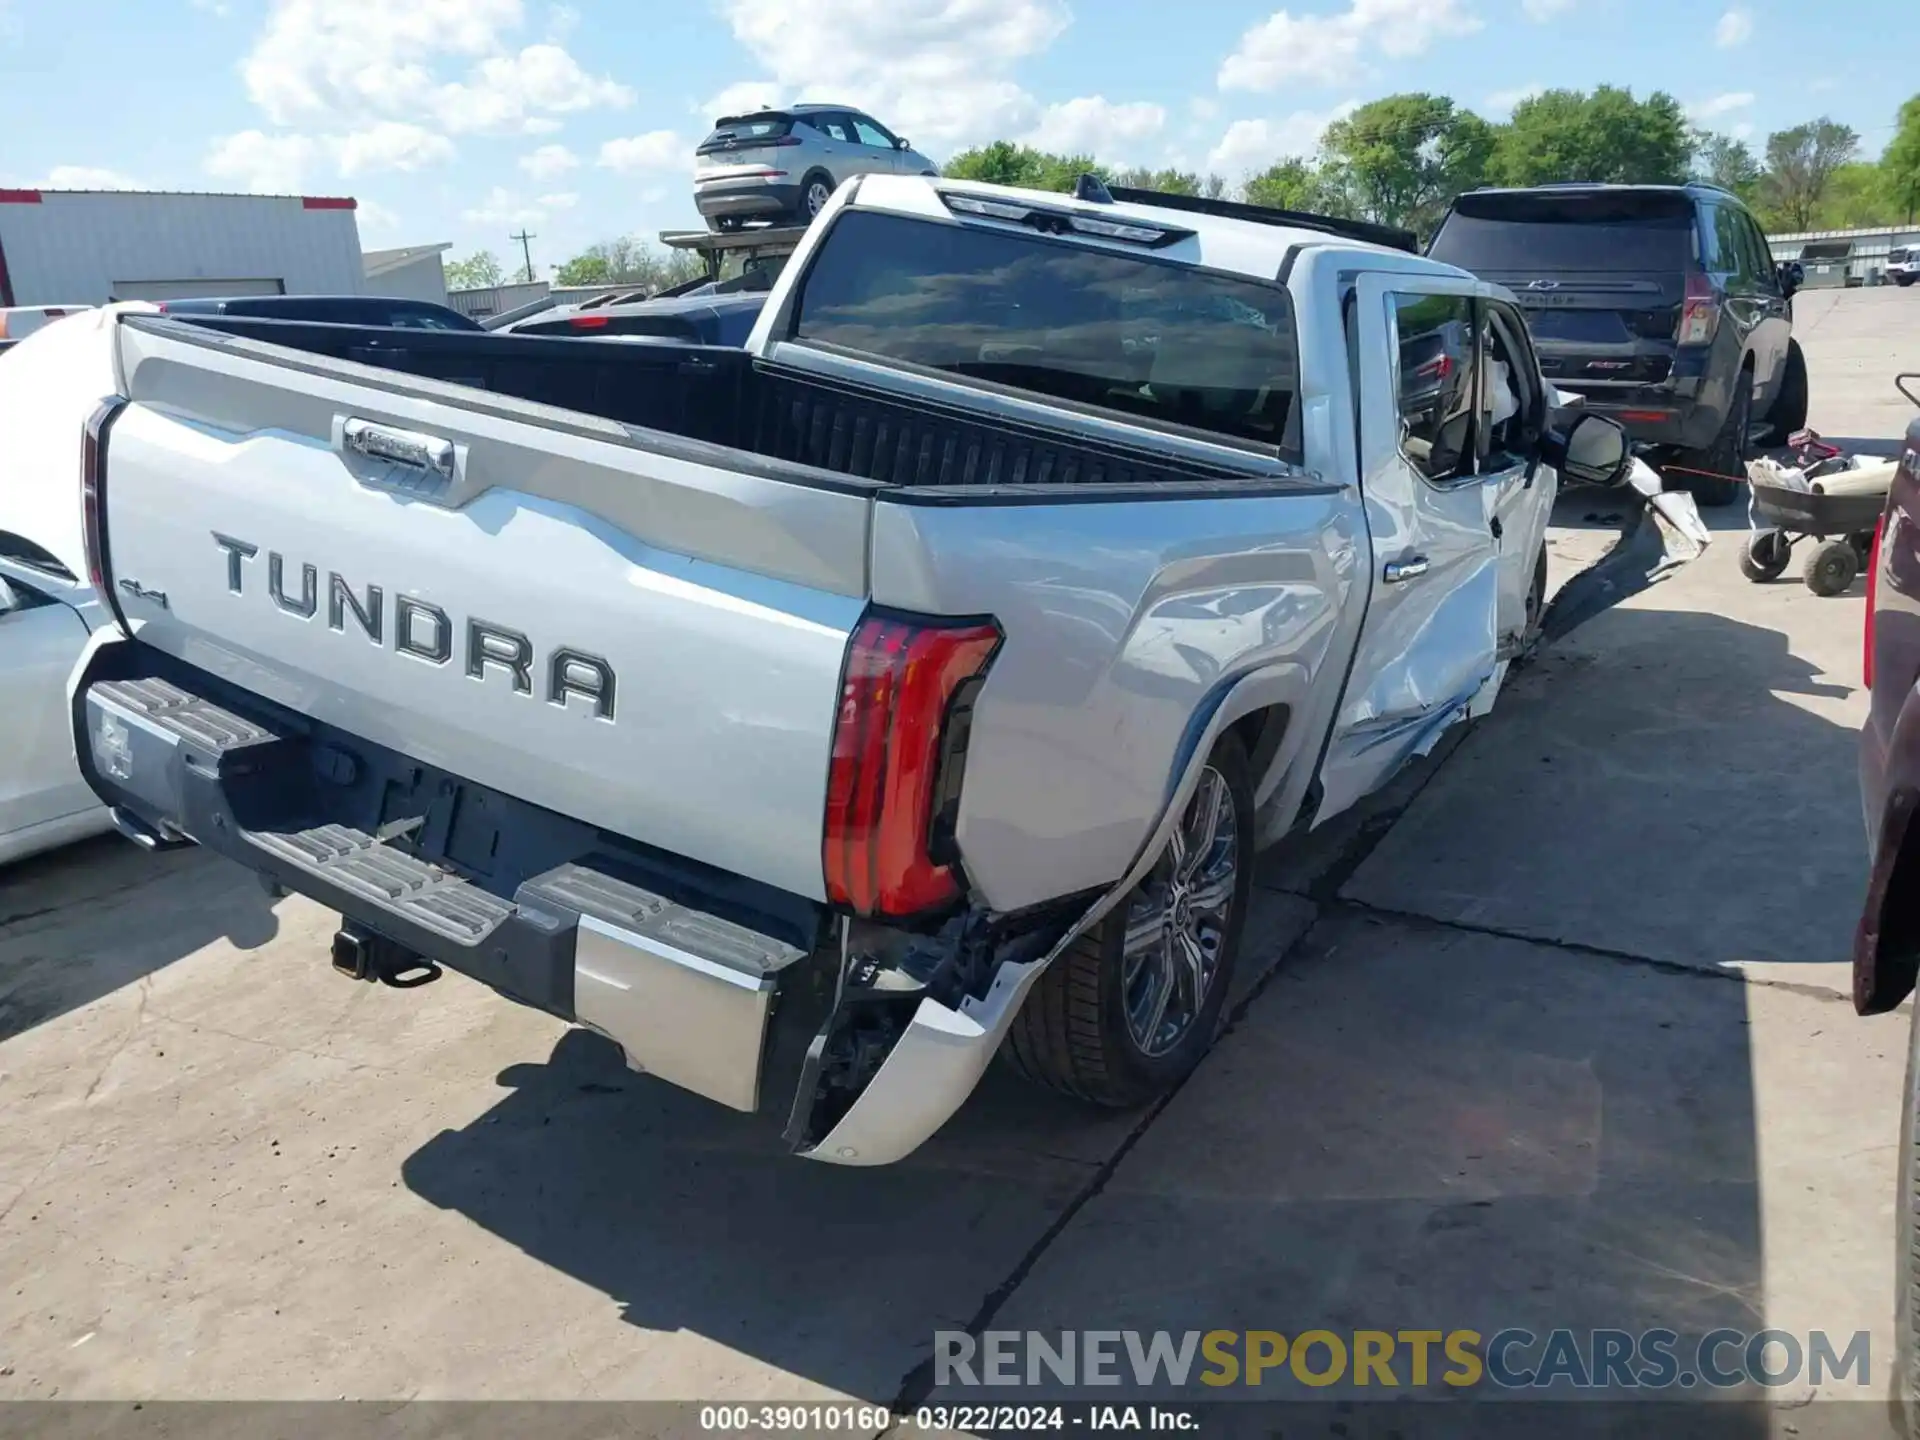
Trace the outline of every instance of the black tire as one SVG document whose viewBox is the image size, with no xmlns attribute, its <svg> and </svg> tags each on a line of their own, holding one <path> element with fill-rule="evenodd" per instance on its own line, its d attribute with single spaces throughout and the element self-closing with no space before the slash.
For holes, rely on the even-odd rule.
<svg viewBox="0 0 1920 1440">
<path fill-rule="evenodd" d="M 1778 531 L 1766 531 L 1751 536 L 1741 550 L 1739 561 L 1741 572 L 1753 583 L 1763 583 L 1778 579 L 1785 571 L 1791 559 L 1791 547 L 1785 535 Z"/>
<path fill-rule="evenodd" d="M 1920 1004 L 1915 1004 L 1911 1023 L 1897 1161 L 1895 1262 L 1896 1280 L 1895 1311 L 1894 1401 L 1902 1414 L 1897 1433 L 1910 1437 L 1920 1437 L 1920 1336 L 1920 1194 L 1915 1191 L 1920 1182 Z"/>
<path fill-rule="evenodd" d="M 797 208 L 798 219 L 803 223 L 810 223 L 834 192 L 836 182 L 825 170 L 814 170 L 807 173 L 801 183 Z"/>
<path fill-rule="evenodd" d="M 1766 443 L 1771 446 L 1784 446 L 1791 435 L 1806 426 L 1809 404 L 1809 382 L 1804 354 L 1797 340 L 1790 340 L 1780 387 L 1768 416 L 1769 426 Z"/>
<path fill-rule="evenodd" d="M 1531 648 L 1538 639 L 1545 608 L 1548 582 L 1548 551 L 1543 541 L 1538 554 L 1530 587 L 1525 599 L 1525 629 L 1523 639 L 1523 650 Z"/>
<path fill-rule="evenodd" d="M 1679 477 L 1701 507 L 1724 507 L 1737 501 L 1745 472 L 1752 412 L 1752 371 L 1743 367 L 1735 385 L 1735 393 L 1720 431 L 1705 450 L 1682 451 L 1678 457 Z"/>
<path fill-rule="evenodd" d="M 1858 553 L 1848 539 L 1829 539 L 1820 543 L 1807 558 L 1803 570 L 1803 578 L 1808 589 L 1817 596 L 1828 597 L 1843 595 L 1850 589 L 1860 570 Z"/>
<path fill-rule="evenodd" d="M 1194 836 L 1197 813 L 1212 794 L 1221 794 L 1231 807 L 1231 870 L 1214 878 L 1227 899 L 1212 942 L 1212 971 L 1204 977 L 1197 1006 L 1191 1003 L 1191 986 L 1177 986 L 1176 973 L 1174 927 L 1165 928 L 1161 958 L 1140 960 L 1134 974 L 1128 974 L 1127 934 L 1149 929 L 1148 918 L 1168 895 L 1175 862 L 1173 845 L 1137 889 L 1042 973 L 1016 1016 L 1002 1053 L 1012 1068 L 1037 1083 L 1107 1108 L 1131 1108 L 1162 1096 L 1192 1072 L 1216 1038 L 1240 949 L 1253 867 L 1253 804 L 1248 757 L 1239 740 L 1227 735 L 1216 746 L 1177 835 Z M 1166 1019 L 1175 989 L 1184 989 L 1184 1026 L 1169 1032 Z M 1151 1024 L 1154 973 L 1162 975 L 1167 997 L 1160 1002 L 1160 1024 Z M 1161 1037 L 1165 1047 L 1151 1052 L 1137 1036 L 1142 1027 Z M 1201 908 L 1188 904 L 1177 913 L 1197 916 Z"/>
<path fill-rule="evenodd" d="M 1914 277 L 1910 275 L 1902 275 L 1894 277 L 1896 285 L 1901 288 L 1906 288 L 1914 282 Z"/>
</svg>

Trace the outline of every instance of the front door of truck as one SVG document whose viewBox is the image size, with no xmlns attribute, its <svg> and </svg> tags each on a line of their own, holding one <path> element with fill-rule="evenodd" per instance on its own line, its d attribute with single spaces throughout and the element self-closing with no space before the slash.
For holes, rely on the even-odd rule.
<svg viewBox="0 0 1920 1440">
<path fill-rule="evenodd" d="M 1316 818 L 1326 819 L 1384 783 L 1409 759 L 1430 749 L 1444 729 L 1489 704 L 1501 678 L 1502 499 L 1522 479 L 1505 471 L 1484 472 L 1480 454 L 1486 314 L 1479 302 L 1487 288 L 1471 280 L 1406 274 L 1361 274 L 1348 301 L 1347 333 L 1358 396 L 1361 478 L 1372 556 L 1369 605 L 1356 656 L 1321 772 L 1323 796 Z"/>
</svg>

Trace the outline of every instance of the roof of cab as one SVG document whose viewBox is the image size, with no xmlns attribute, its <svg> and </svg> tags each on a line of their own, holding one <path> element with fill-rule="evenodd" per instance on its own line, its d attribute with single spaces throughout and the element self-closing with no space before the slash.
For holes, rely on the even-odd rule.
<svg viewBox="0 0 1920 1440">
<path fill-rule="evenodd" d="M 1276 280 L 1287 255 L 1300 248 L 1330 246 L 1393 259 L 1393 269 L 1428 269 L 1447 274 L 1462 274 L 1455 267 L 1397 248 L 1326 231 L 1116 199 L 1109 202 L 1082 200 L 1070 194 L 938 177 L 870 175 L 860 179 L 857 191 L 847 201 L 852 207 L 906 213 L 944 221 L 952 218 L 941 192 L 1029 202 L 1038 207 L 1081 214 L 1093 219 L 1137 221 L 1191 232 L 1191 237 L 1156 249 L 1149 253 L 1267 281 Z M 1083 235 L 1079 239 L 1098 248 L 1136 250 L 1140 247 Z"/>
</svg>

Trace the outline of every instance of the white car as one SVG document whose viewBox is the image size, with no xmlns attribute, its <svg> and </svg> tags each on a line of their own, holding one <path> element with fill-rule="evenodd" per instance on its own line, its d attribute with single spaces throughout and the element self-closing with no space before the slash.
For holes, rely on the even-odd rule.
<svg viewBox="0 0 1920 1440">
<path fill-rule="evenodd" d="M 0 307 L 0 354 L 53 321 L 92 308 L 84 305 L 66 305 L 62 306 L 26 306 Z"/>
<path fill-rule="evenodd" d="M 65 682 L 94 628 L 108 617 L 86 577 L 79 487 L 81 436 L 34 422 L 43 413 L 49 376 L 62 375 L 70 386 L 73 367 L 100 348 L 85 341 L 106 321 L 99 310 L 55 320 L 0 356 L 0 715 L 6 716 L 4 744 L 0 744 L 0 865 L 112 828 L 112 820 L 83 780 L 74 757 Z M 110 368 L 89 377 L 104 396 L 114 388 Z"/>
</svg>

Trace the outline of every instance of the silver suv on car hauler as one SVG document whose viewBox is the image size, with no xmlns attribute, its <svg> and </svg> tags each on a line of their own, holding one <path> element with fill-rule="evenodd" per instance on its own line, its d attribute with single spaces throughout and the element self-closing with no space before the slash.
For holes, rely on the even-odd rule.
<svg viewBox="0 0 1920 1440">
<path fill-rule="evenodd" d="M 355 977 L 429 978 L 445 965 L 613 1039 L 636 1066 L 727 1105 L 785 1116 L 791 1148 L 829 1162 L 879 1165 L 909 1153 L 955 1112 L 997 1051 L 1033 1078 L 1100 1105 L 1136 1105 L 1180 1080 L 1214 1040 L 1241 947 L 1256 850 L 1345 809 L 1494 699 L 1541 608 L 1546 520 L 1561 474 L 1605 484 L 1627 464 L 1621 429 L 1591 416 L 1560 433 L 1522 313 L 1506 291 L 1419 255 L 1398 231 L 1084 183 L 1076 197 L 898 175 L 843 186 L 784 270 L 746 348 L 594 343 L 500 334 L 409 334 L 403 347 L 351 326 L 123 313 L 99 330 L 116 386 L 34 422 L 84 435 L 84 505 L 71 533 L 41 541 L 74 556 L 117 609 L 70 681 L 80 763 L 124 831 L 150 847 L 198 842 L 342 913 L 332 961 Z"/>
</svg>

